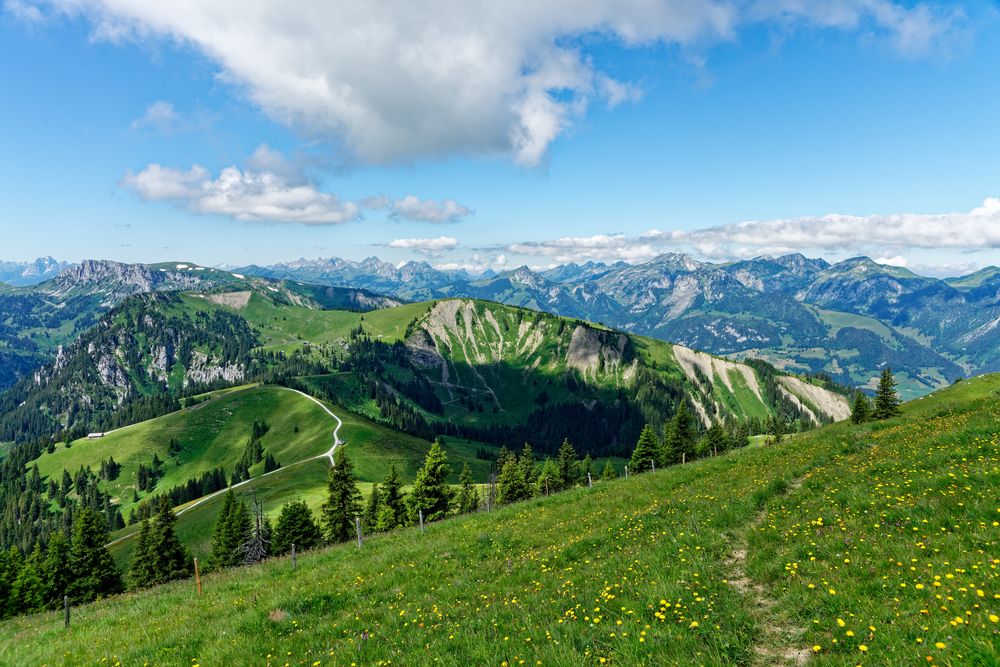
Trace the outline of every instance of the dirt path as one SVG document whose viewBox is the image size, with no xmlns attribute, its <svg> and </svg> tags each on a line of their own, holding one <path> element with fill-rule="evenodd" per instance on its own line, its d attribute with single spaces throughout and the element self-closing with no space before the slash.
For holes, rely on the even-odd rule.
<svg viewBox="0 0 1000 667">
<path fill-rule="evenodd" d="M 751 612 L 762 631 L 762 637 L 754 649 L 754 658 L 751 664 L 759 666 L 778 666 L 805 665 L 812 655 L 811 649 L 799 645 L 804 629 L 796 626 L 780 615 L 775 608 L 776 604 L 762 584 L 751 579 L 746 572 L 749 533 L 760 525 L 766 517 L 766 510 L 762 509 L 738 535 L 732 552 L 726 563 L 729 574 L 727 583 L 751 601 Z M 805 478 L 799 477 L 788 484 L 785 494 L 792 493 L 800 487 Z"/>
<path fill-rule="evenodd" d="M 333 442 L 330 449 L 320 454 L 285 465 L 277 469 L 238 483 L 197 499 L 193 503 L 175 511 L 175 515 L 179 516 L 192 509 L 228 491 L 259 480 L 263 478 L 311 461 L 324 458 L 328 459 L 331 467 L 334 467 L 334 455 L 337 448 L 345 443 L 338 435 L 340 429 L 343 425 L 343 421 L 324 404 L 314 397 L 298 390 L 287 388 L 282 388 L 296 393 L 314 402 L 336 421 L 336 426 L 332 433 Z M 120 537 L 108 543 L 106 548 L 134 537 L 138 533 L 132 533 Z"/>
</svg>

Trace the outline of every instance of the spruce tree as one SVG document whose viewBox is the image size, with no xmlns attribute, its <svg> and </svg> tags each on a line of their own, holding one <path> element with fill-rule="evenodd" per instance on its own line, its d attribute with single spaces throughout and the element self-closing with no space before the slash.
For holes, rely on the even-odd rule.
<svg viewBox="0 0 1000 667">
<path fill-rule="evenodd" d="M 40 544 L 36 543 L 34 550 L 24 562 L 13 583 L 12 596 L 16 602 L 18 613 L 32 613 L 43 610 L 45 605 L 45 585 L 43 573 L 44 559 Z"/>
<path fill-rule="evenodd" d="M 505 457 L 505 459 L 496 480 L 496 503 L 502 505 L 513 503 L 529 498 L 531 494 L 525 481 L 525 477 L 519 461 L 512 455 Z"/>
<path fill-rule="evenodd" d="M 629 465 L 629 471 L 633 473 L 640 473 L 651 469 L 654 463 L 659 457 L 660 444 L 656 436 L 654 429 L 647 423 L 642 430 L 636 445 L 633 451 Z"/>
<path fill-rule="evenodd" d="M 163 497 L 156 501 L 153 509 L 155 513 L 150 525 L 149 556 L 151 563 L 152 578 L 149 584 L 155 585 L 190 576 L 192 571 L 192 561 L 191 556 L 179 540 L 175 531 L 176 517 L 167 498 Z"/>
<path fill-rule="evenodd" d="M 382 507 L 380 511 L 380 517 L 378 530 L 382 532 L 394 529 L 398 526 L 405 525 L 407 517 L 406 503 L 402 489 L 402 485 L 395 464 L 391 464 L 389 471 L 382 485 Z"/>
<path fill-rule="evenodd" d="M 900 414 L 900 398 L 895 388 L 897 384 L 892 373 L 890 368 L 886 367 L 881 374 L 878 388 L 876 393 L 874 410 L 872 416 L 876 419 L 882 420 L 894 417 Z"/>
<path fill-rule="evenodd" d="M 561 484 L 558 465 L 552 459 L 546 458 L 543 463 L 536 479 L 536 483 L 533 495 L 544 496 L 557 492 L 561 490 Z"/>
<path fill-rule="evenodd" d="M 704 444 L 705 453 L 723 452 L 730 448 L 730 442 L 724 430 L 720 424 L 714 422 L 707 430 L 705 436 L 705 446 Z"/>
<path fill-rule="evenodd" d="M 290 552 L 293 543 L 299 552 L 315 548 L 322 542 L 322 532 L 314 520 L 312 513 L 305 501 L 295 500 L 287 503 L 283 506 L 276 525 L 272 541 L 272 551 L 277 555 L 282 555 Z"/>
<path fill-rule="evenodd" d="M 531 445 L 525 442 L 518 462 L 522 475 L 525 489 L 527 489 L 529 496 L 536 483 L 538 473 Z"/>
<path fill-rule="evenodd" d="M 474 512 L 478 509 L 479 503 L 479 497 L 478 492 L 473 482 L 471 470 L 467 462 L 465 463 L 462 470 L 459 480 L 461 486 L 456 501 L 458 512 L 462 514 Z"/>
<path fill-rule="evenodd" d="M 63 597 L 67 592 L 71 576 L 69 565 L 70 543 L 61 532 L 57 532 L 50 538 L 47 548 L 43 568 L 43 578 L 46 586 L 45 593 L 46 604 L 50 609 L 59 606 L 62 602 Z"/>
<path fill-rule="evenodd" d="M 594 468 L 593 460 L 588 452 L 585 456 L 581 464 L 581 482 L 587 481 L 588 477 L 593 478 Z"/>
<path fill-rule="evenodd" d="M 564 440 L 558 451 L 558 471 L 557 476 L 558 490 L 568 489 L 576 486 L 579 482 L 580 473 L 577 453 L 575 449 L 568 439 Z"/>
<path fill-rule="evenodd" d="M 618 475 L 609 458 L 605 464 L 602 470 L 601 476 L 600 476 L 602 480 L 612 480 L 617 479 Z"/>
<path fill-rule="evenodd" d="M 353 538 L 356 530 L 355 520 L 360 512 L 361 494 L 356 485 L 353 476 L 353 467 L 342 446 L 336 450 L 333 468 L 329 471 L 327 501 L 321 506 L 321 515 L 326 539 L 330 542 L 344 542 Z"/>
<path fill-rule="evenodd" d="M 89 508 L 83 508 L 75 518 L 69 557 L 69 566 L 73 577 L 69 583 L 67 595 L 76 603 L 87 602 L 123 591 L 121 576 L 112 556 L 105 547 L 108 541 L 108 533 L 106 523 L 100 514 Z"/>
<path fill-rule="evenodd" d="M 855 395 L 854 400 L 852 404 L 851 419 L 854 424 L 860 424 L 868 421 L 871 417 L 871 410 L 869 401 L 863 392 L 858 391 Z"/>
<path fill-rule="evenodd" d="M 377 482 L 372 487 L 363 515 L 362 522 L 362 526 L 366 533 L 370 533 L 375 532 L 379 512 L 381 507 L 382 492 Z"/>
<path fill-rule="evenodd" d="M 224 504 L 216 523 L 212 546 L 212 552 L 209 562 L 210 568 L 218 568 L 235 566 L 242 563 L 242 555 L 240 549 L 250 532 L 251 522 L 249 511 L 244 503 L 237 498 L 230 488 L 225 495 Z"/>
<path fill-rule="evenodd" d="M 451 493 L 446 481 L 451 469 L 447 461 L 447 457 L 439 441 L 435 440 L 426 456 L 424 464 L 417 473 L 412 490 L 408 499 L 409 518 L 411 523 L 419 522 L 419 514 L 422 510 L 424 522 L 434 521 L 446 517 L 449 511 Z"/>
<path fill-rule="evenodd" d="M 154 576 L 152 567 L 153 559 L 150 552 L 151 534 L 151 528 L 148 518 L 144 518 L 141 523 L 140 531 L 138 536 L 130 565 L 129 577 L 131 586 L 135 588 L 144 588 L 152 585 Z"/>
<path fill-rule="evenodd" d="M 668 423 L 664 430 L 664 439 L 660 461 L 663 465 L 669 465 L 693 458 L 695 448 L 698 438 L 694 418 L 685 401 L 681 400 L 674 415 Z"/>
</svg>

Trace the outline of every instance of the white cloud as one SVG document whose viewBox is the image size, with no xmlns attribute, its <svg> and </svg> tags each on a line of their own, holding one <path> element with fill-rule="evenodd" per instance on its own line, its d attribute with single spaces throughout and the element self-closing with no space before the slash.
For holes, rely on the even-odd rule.
<svg viewBox="0 0 1000 667">
<path fill-rule="evenodd" d="M 131 126 L 133 130 L 149 129 L 168 133 L 175 131 L 181 118 L 171 102 L 160 100 L 152 103 L 146 108 L 142 116 L 132 121 Z"/>
<path fill-rule="evenodd" d="M 25 0 L 5 0 L 3 7 L 4 11 L 14 18 L 27 24 L 38 24 L 45 21 L 45 16 L 38 7 Z"/>
<path fill-rule="evenodd" d="M 197 165 L 185 171 L 164 167 L 158 164 L 151 164 L 137 173 L 129 172 L 122 180 L 122 185 L 147 201 L 169 201 L 184 209 L 197 213 L 223 215 L 244 221 L 265 222 L 288 222 L 304 224 L 337 224 L 359 219 L 361 210 L 356 203 L 342 201 L 334 195 L 318 191 L 312 184 L 292 182 L 279 173 L 227 167 L 215 178 L 204 168 Z"/>
<path fill-rule="evenodd" d="M 636 98 L 639 90 L 595 66 L 578 37 L 603 39 L 635 48 L 653 45 L 680 45 L 698 61 L 698 52 L 717 42 L 735 40 L 740 29 L 754 23 L 777 21 L 884 35 L 903 53 L 919 53 L 934 47 L 960 18 L 960 13 L 941 4 L 902 5 L 884 0 L 567 0 L 561 2 L 440 0 L 432 2 L 349 0 L 310 3 L 303 0 L 171 0 L 35 0 L 35 4 L 70 15 L 85 14 L 94 24 L 94 37 L 108 40 L 165 38 L 196 48 L 220 66 L 223 78 L 235 84 L 269 115 L 316 138 L 342 144 L 360 161 L 380 163 L 451 154 L 507 154 L 526 166 L 540 163 L 549 148 L 596 100 L 612 106 Z M 27 7 L 26 0 L 8 0 L 8 6 Z"/>
<path fill-rule="evenodd" d="M 384 245 L 390 248 L 414 250 L 418 252 L 431 253 L 437 253 L 446 250 L 451 250 L 459 247 L 460 243 L 456 238 L 452 237 L 441 236 L 437 238 L 402 238 L 393 240 Z"/>
<path fill-rule="evenodd" d="M 558 262 L 598 260 L 644 261 L 669 250 L 692 250 L 709 259 L 742 259 L 764 254 L 781 254 L 793 252 L 870 252 L 880 257 L 880 263 L 906 266 L 907 258 L 899 251 L 908 249 L 963 251 L 1000 248 L 1000 198 L 987 198 L 982 205 L 967 212 L 932 214 L 898 214 L 861 216 L 836 214 L 822 216 L 744 222 L 697 230 L 649 231 L 637 236 L 616 235 L 599 235 L 517 243 L 504 247 L 508 252 L 526 256 L 549 257 Z"/>
<path fill-rule="evenodd" d="M 441 223 L 450 222 L 456 222 L 472 214 L 472 210 L 451 199 L 445 199 L 440 201 L 422 200 L 411 194 L 392 202 L 390 206 L 393 218 L 415 221 Z"/>
</svg>

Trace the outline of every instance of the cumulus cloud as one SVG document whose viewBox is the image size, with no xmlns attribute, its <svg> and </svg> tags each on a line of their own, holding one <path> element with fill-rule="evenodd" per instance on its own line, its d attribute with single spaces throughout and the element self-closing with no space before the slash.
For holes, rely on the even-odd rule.
<svg viewBox="0 0 1000 667">
<path fill-rule="evenodd" d="M 412 195 L 408 195 L 391 203 L 391 216 L 397 219 L 437 223 L 456 222 L 472 214 L 472 210 L 451 199 L 445 199 L 440 201 L 422 200 Z"/>
<path fill-rule="evenodd" d="M 396 239 L 385 244 L 389 248 L 412 250 L 423 253 L 434 254 L 447 250 L 452 250 L 458 248 L 460 244 L 457 238 L 442 236 L 435 238 L 404 238 Z"/>
<path fill-rule="evenodd" d="M 187 170 L 179 170 L 156 164 L 150 164 L 137 173 L 127 173 L 120 183 L 146 201 L 167 201 L 194 213 L 224 215 L 243 221 L 262 222 L 290 222 L 310 225 L 344 223 L 360 218 L 361 208 L 355 203 L 342 201 L 334 195 L 321 192 L 312 184 L 291 182 L 280 173 L 237 168 L 233 166 L 224 169 L 214 179 L 207 169 L 197 165 Z"/>
<path fill-rule="evenodd" d="M 906 258 L 898 252 L 902 249 L 951 249 L 959 251 L 1000 248 L 1000 198 L 988 198 L 979 206 L 967 212 L 932 214 L 913 213 L 863 216 L 836 214 L 761 221 L 749 221 L 696 230 L 650 231 L 633 237 L 621 234 L 563 238 L 512 244 L 506 247 L 509 252 L 525 256 L 548 257 L 558 262 L 602 260 L 644 261 L 669 250 L 694 250 L 706 258 L 721 259 L 746 258 L 763 254 L 779 254 L 793 252 L 863 252 L 891 250 L 892 254 L 882 254 L 882 263 L 906 266 Z"/>
<path fill-rule="evenodd" d="M 196 48 L 221 67 L 223 78 L 235 84 L 270 116 L 316 138 L 341 144 L 361 162 L 380 163 L 451 154 L 509 155 L 523 165 L 538 165 L 551 145 L 595 102 L 612 106 L 638 98 L 638 88 L 597 67 L 587 53 L 586 46 L 599 38 L 633 48 L 655 45 L 680 46 L 693 55 L 715 43 L 734 40 L 746 25 L 774 21 L 875 34 L 889 39 L 900 52 L 917 54 L 935 48 L 961 19 L 960 12 L 946 3 L 901 3 L 879 0 L 564 0 L 559 2 L 439 0 L 432 3 L 405 0 L 314 2 L 299 0 L 173 0 L 169 2 L 130 0 L 7 0 L 9 7 L 43 7 L 52 12 L 90 18 L 96 38 L 112 40 L 164 38 Z"/>
</svg>

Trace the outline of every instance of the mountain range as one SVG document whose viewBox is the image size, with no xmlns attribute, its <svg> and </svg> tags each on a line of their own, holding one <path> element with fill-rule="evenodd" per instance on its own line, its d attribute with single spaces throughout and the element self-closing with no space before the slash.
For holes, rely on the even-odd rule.
<svg viewBox="0 0 1000 667">
<path fill-rule="evenodd" d="M 640 264 L 588 262 L 535 270 L 525 266 L 477 275 L 437 269 L 427 262 L 412 261 L 398 266 L 373 257 L 360 261 L 332 258 L 221 270 L 178 262 L 148 265 L 89 260 L 63 268 L 56 276 L 35 285 L 0 288 L 0 389 L 54 357 L 59 347 L 75 339 L 109 309 L 133 294 L 178 290 L 273 289 L 321 307 L 366 310 L 399 303 L 456 297 L 482 299 L 597 322 L 623 331 L 645 335 L 732 358 L 759 357 L 788 372 L 825 374 L 844 386 L 870 387 L 885 364 L 895 369 L 904 397 L 921 396 L 960 377 L 1000 369 L 1000 269 L 989 267 L 966 276 L 938 279 L 861 257 L 833 263 L 796 254 L 723 263 L 706 262 L 674 252 Z M 62 264 L 47 258 L 34 263 L 43 268 Z"/>
<path fill-rule="evenodd" d="M 357 262 L 341 259 L 302 260 L 264 267 L 250 266 L 239 269 L 244 274 L 322 284 L 362 287 L 408 300 L 461 296 L 486 299 L 604 323 L 609 326 L 732 357 L 757 356 L 790 371 L 828 374 L 841 385 L 868 387 L 886 363 L 896 370 L 904 397 L 920 396 L 957 378 L 1000 368 L 1000 270 L 990 267 L 967 276 L 944 279 L 920 276 L 904 268 L 879 264 L 864 256 L 833 263 L 796 254 L 723 263 L 703 262 L 687 255 L 670 253 L 641 264 L 586 262 L 536 271 L 524 266 L 503 272 L 478 276 L 438 270 L 425 262 L 410 262 L 398 267 L 373 257 Z"/>
</svg>

